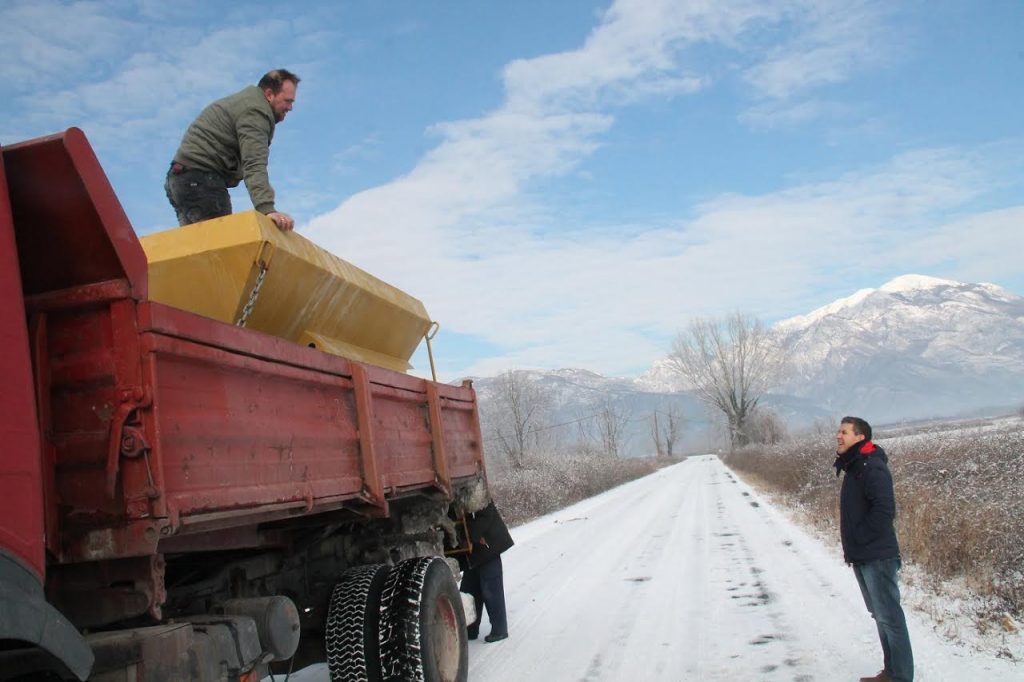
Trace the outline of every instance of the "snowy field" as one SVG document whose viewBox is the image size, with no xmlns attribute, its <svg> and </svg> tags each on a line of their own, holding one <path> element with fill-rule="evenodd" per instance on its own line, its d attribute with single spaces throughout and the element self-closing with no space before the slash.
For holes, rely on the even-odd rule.
<svg viewBox="0 0 1024 682">
<path fill-rule="evenodd" d="M 517 545 L 503 556 L 511 638 L 500 643 L 470 642 L 470 682 L 573 681 L 616 682 L 712 680 L 807 681 L 855 680 L 882 668 L 875 626 L 865 610 L 852 571 L 843 564 L 835 546 L 811 537 L 730 473 L 715 456 L 696 457 L 512 530 Z M 1024 665 L 951 642 L 936 633 L 933 621 L 915 610 L 907 610 L 919 681 L 1024 680 Z M 326 666 L 314 666 L 292 674 L 291 680 L 327 682 Z M 1020 652 L 1020 633 L 1009 648 Z M 480 633 L 488 633 L 486 618 Z"/>
<path fill-rule="evenodd" d="M 905 426 L 885 425 L 878 427 L 875 441 L 885 447 L 896 444 L 907 447 L 919 444 L 926 444 L 930 445 L 948 438 L 959 439 L 966 437 L 981 438 L 1002 433 L 1012 429 L 1020 429 L 1021 417 L 1014 415 L 997 417 L 924 421 Z"/>
</svg>

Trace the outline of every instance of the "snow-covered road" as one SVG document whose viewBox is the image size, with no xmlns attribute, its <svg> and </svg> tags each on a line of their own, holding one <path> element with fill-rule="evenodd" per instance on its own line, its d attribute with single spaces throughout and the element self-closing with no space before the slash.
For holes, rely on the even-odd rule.
<svg viewBox="0 0 1024 682">
<path fill-rule="evenodd" d="M 512 530 L 517 545 L 504 555 L 506 596 L 509 610 L 510 639 L 497 643 L 470 642 L 470 678 L 471 682 L 571 681 L 639 682 L 643 680 L 855 680 L 882 667 L 874 625 L 865 610 L 854 577 L 834 549 L 811 537 L 741 483 L 716 457 L 696 457 Z M 966 650 L 940 639 L 916 613 L 908 613 L 920 680 L 1024 680 L 1024 666 Z M 308 669 L 292 679 L 327 680 L 326 671 Z"/>
</svg>

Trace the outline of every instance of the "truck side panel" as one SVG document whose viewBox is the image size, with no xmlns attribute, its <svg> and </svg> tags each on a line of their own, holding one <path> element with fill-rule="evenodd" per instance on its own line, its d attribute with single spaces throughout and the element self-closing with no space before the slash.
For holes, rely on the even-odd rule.
<svg viewBox="0 0 1024 682">
<path fill-rule="evenodd" d="M 386 513 L 388 499 L 409 490 L 435 489 L 446 492 L 452 476 L 463 478 L 480 474 L 482 467 L 479 434 L 474 418 L 475 398 L 470 388 L 438 386 L 438 413 L 431 418 L 429 382 L 331 356 L 255 332 L 219 323 L 159 304 L 145 302 L 139 306 L 143 349 L 153 400 L 151 427 L 147 427 L 155 464 L 160 468 L 172 527 L 211 523 L 222 526 L 234 515 L 243 524 L 248 513 L 283 510 L 325 511 L 352 500 L 378 516 Z M 450 450 L 436 451 L 439 433 L 454 445 Z"/>
<path fill-rule="evenodd" d="M 206 513 L 265 505 L 288 504 L 311 508 L 323 498 L 353 498 L 363 491 L 352 384 L 346 378 L 273 363 L 165 336 L 146 334 L 144 341 L 152 360 L 157 399 L 153 415 L 159 435 L 154 442 L 159 451 L 170 514 L 185 523 Z"/>
<path fill-rule="evenodd" d="M 55 491 L 63 509 L 57 524 L 62 540 L 55 553 L 65 562 L 95 561 L 157 553 L 157 541 L 173 534 L 234 527 L 345 507 L 373 517 L 387 515 L 387 500 L 411 490 L 449 493 L 452 479 L 480 475 L 482 466 L 474 397 L 471 388 L 446 386 L 353 362 L 157 304 L 121 299 L 84 305 L 35 298 L 29 302 L 34 317 L 46 320 L 38 328 L 39 365 L 45 368 L 47 441 L 54 451 Z"/>
<path fill-rule="evenodd" d="M 9 157 L 7 149 L 0 149 L 0 375 L 3 379 L 3 388 L 0 392 L 0 640 L 24 642 L 36 646 L 78 679 L 86 679 L 93 662 L 93 654 L 71 623 L 47 602 L 44 592 L 46 574 L 45 553 L 47 469 L 43 465 L 43 453 L 37 407 L 36 390 L 24 301 L 23 266 L 20 260 L 14 214 L 6 172 Z"/>
<path fill-rule="evenodd" d="M 0 461 L 0 517 L 10 521 L 0 526 L 0 547 L 11 553 L 42 581 L 45 574 L 43 536 L 43 486 L 40 443 L 30 354 L 13 221 L 2 157 L 0 157 L 0 375 L 5 386 L 0 393 L 0 440 L 4 453 Z"/>
</svg>

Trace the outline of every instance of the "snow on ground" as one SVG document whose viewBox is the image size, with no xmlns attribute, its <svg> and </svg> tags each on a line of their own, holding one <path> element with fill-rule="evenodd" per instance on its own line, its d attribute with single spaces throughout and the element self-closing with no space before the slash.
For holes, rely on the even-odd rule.
<svg viewBox="0 0 1024 682">
<path fill-rule="evenodd" d="M 925 421 L 906 426 L 888 425 L 877 427 L 875 442 L 885 447 L 896 445 L 903 447 L 922 445 L 934 446 L 935 442 L 947 439 L 958 441 L 968 438 L 982 438 L 1021 428 L 1021 417 L 1015 415 L 996 417 Z"/>
<path fill-rule="evenodd" d="M 813 538 L 734 476 L 715 456 L 693 458 L 512 530 L 516 545 L 503 556 L 511 638 L 500 643 L 470 642 L 470 678 L 471 682 L 701 680 L 812 681 L 853 680 L 882 668 L 875 626 L 865 609 L 853 575 L 833 546 Z M 936 633 L 931 621 L 916 611 L 907 611 L 919 681 L 966 680 L 1024 680 L 1024 665 L 958 646 Z M 313 666 L 291 676 L 300 682 L 327 681 L 325 666 Z"/>
</svg>

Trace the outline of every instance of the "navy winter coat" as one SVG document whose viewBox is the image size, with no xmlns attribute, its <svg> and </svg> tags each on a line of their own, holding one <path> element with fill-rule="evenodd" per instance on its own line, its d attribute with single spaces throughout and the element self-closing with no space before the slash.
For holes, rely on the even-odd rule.
<svg viewBox="0 0 1024 682">
<path fill-rule="evenodd" d="M 842 455 L 837 455 L 835 466 L 838 474 L 840 470 L 845 472 L 840 495 L 841 536 L 845 562 L 850 563 L 861 563 L 898 557 L 900 552 L 894 527 L 896 508 L 892 477 L 887 464 L 887 457 L 884 451 L 870 441 L 861 441 Z"/>
</svg>

